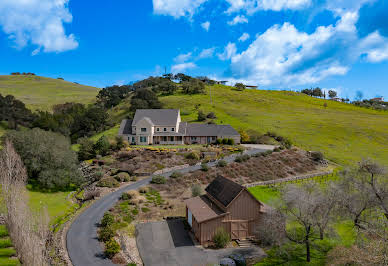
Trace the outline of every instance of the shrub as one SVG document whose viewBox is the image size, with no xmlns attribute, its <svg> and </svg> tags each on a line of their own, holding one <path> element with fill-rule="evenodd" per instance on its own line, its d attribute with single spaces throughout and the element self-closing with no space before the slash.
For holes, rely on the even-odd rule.
<svg viewBox="0 0 388 266">
<path fill-rule="evenodd" d="M 319 151 L 313 151 L 312 153 L 311 151 L 311 156 L 313 160 L 318 162 L 323 160 L 324 158 L 323 154 Z"/>
<path fill-rule="evenodd" d="M 216 117 L 215 113 L 213 112 L 209 112 L 206 117 L 210 119 L 215 119 Z"/>
<path fill-rule="evenodd" d="M 148 188 L 150 187 L 143 187 L 139 189 L 139 193 L 143 194 L 148 193 L 150 189 Z"/>
<path fill-rule="evenodd" d="M 218 248 L 225 248 L 230 241 L 230 237 L 228 233 L 222 228 L 221 227 L 217 229 L 213 237 L 213 241 L 217 249 Z"/>
<path fill-rule="evenodd" d="M 243 143 L 249 143 L 250 141 L 250 136 L 243 130 L 240 131 L 241 141 Z"/>
<path fill-rule="evenodd" d="M 222 144 L 223 144 L 227 145 L 228 143 L 228 139 L 222 139 Z"/>
<path fill-rule="evenodd" d="M 122 172 L 118 174 L 114 177 L 117 181 L 122 182 L 126 182 L 130 181 L 130 177 L 128 173 L 124 172 Z"/>
<path fill-rule="evenodd" d="M 107 242 L 112 239 L 115 235 L 115 233 L 113 229 L 109 226 L 108 227 L 104 227 L 100 228 L 98 236 L 99 241 L 106 242 Z"/>
<path fill-rule="evenodd" d="M 219 167 L 223 167 L 227 166 L 227 162 L 224 160 L 220 160 L 219 162 L 218 160 L 217 166 Z"/>
<path fill-rule="evenodd" d="M 121 150 L 125 146 L 123 137 L 121 136 L 117 136 L 115 137 L 116 145 L 116 150 Z"/>
<path fill-rule="evenodd" d="M 272 150 L 268 150 L 262 153 L 260 154 L 265 157 L 272 154 L 274 152 Z"/>
<path fill-rule="evenodd" d="M 104 176 L 104 172 L 100 171 L 96 171 L 93 175 L 94 179 L 97 181 L 101 180 Z"/>
<path fill-rule="evenodd" d="M 206 120 L 206 116 L 204 112 L 200 110 L 199 109 L 198 114 L 197 120 L 200 121 L 205 121 Z"/>
<path fill-rule="evenodd" d="M 174 172 L 170 175 L 171 178 L 176 179 L 176 178 L 180 178 L 184 175 L 181 173 L 176 171 Z"/>
<path fill-rule="evenodd" d="M 220 145 L 221 143 L 222 145 L 222 139 L 217 139 L 216 142 L 216 144 Z"/>
<path fill-rule="evenodd" d="M 249 160 L 250 158 L 251 157 L 247 154 L 243 155 L 241 155 L 236 157 L 235 160 L 235 162 L 241 163 Z"/>
<path fill-rule="evenodd" d="M 205 172 L 207 172 L 209 169 L 208 165 L 206 163 L 202 163 L 201 166 L 201 170 Z"/>
<path fill-rule="evenodd" d="M 98 154 L 104 156 L 109 152 L 109 150 L 111 147 L 107 137 L 104 134 L 94 145 L 94 149 L 97 153 Z"/>
<path fill-rule="evenodd" d="M 90 200 L 94 200 L 95 198 L 100 197 L 100 193 L 101 194 L 99 190 L 94 190 L 92 191 L 88 191 L 84 193 L 84 201 Z"/>
<path fill-rule="evenodd" d="M 108 212 L 106 213 L 105 213 L 100 223 L 100 224 L 102 227 L 106 227 L 112 225 L 114 222 L 114 218 L 113 214 L 112 214 Z"/>
<path fill-rule="evenodd" d="M 230 145 L 234 145 L 235 143 L 234 139 L 227 139 L 227 144 Z"/>
<path fill-rule="evenodd" d="M 287 149 L 291 149 L 292 145 L 292 144 L 291 140 L 287 139 L 284 139 L 282 143 L 283 146 Z"/>
<path fill-rule="evenodd" d="M 88 160 L 94 158 L 96 154 L 93 146 L 95 144 L 90 139 L 86 138 L 82 138 L 78 140 L 79 148 L 78 155 L 78 159 L 81 161 Z"/>
<path fill-rule="evenodd" d="M 146 207 L 142 207 L 141 209 L 143 213 L 144 212 L 145 213 L 150 211 L 150 209 Z"/>
<path fill-rule="evenodd" d="M 117 244 L 117 241 L 113 239 L 110 239 L 105 245 L 105 252 L 104 252 L 107 257 L 111 259 L 114 256 L 118 253 L 120 252 L 120 246 L 118 242 Z"/>
<path fill-rule="evenodd" d="M 198 184 L 194 184 L 191 188 L 192 192 L 192 196 L 195 197 L 202 195 L 203 189 L 202 191 L 202 187 Z"/>
<path fill-rule="evenodd" d="M 275 152 L 280 152 L 282 150 L 278 147 L 277 147 L 272 151 Z"/>
<path fill-rule="evenodd" d="M 198 160 L 200 159 L 200 155 L 198 153 L 194 152 L 189 152 L 191 153 L 187 153 L 185 156 L 186 159 L 194 160 Z"/>
<path fill-rule="evenodd" d="M 137 176 L 131 176 L 130 179 L 130 181 L 135 182 L 137 181 Z"/>
<path fill-rule="evenodd" d="M 102 179 L 96 184 L 96 186 L 101 187 L 106 187 L 111 188 L 120 186 L 119 185 L 119 183 L 115 178 L 111 177 L 107 177 Z"/>
<path fill-rule="evenodd" d="M 151 182 L 153 184 L 165 184 L 166 182 L 166 178 L 164 176 L 158 175 L 157 176 L 153 176 Z"/>
</svg>

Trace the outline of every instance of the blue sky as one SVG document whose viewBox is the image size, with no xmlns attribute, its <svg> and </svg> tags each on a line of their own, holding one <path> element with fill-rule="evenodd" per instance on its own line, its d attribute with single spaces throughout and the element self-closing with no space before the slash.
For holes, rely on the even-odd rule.
<svg viewBox="0 0 388 266">
<path fill-rule="evenodd" d="M 112 1 L 90 0 L 1 0 L 0 5 L 0 74 L 8 74 L 15 71 L 30 72 L 49 77 L 62 77 L 67 80 L 100 87 L 115 84 L 123 84 L 153 75 L 159 75 L 165 72 L 182 72 L 192 75 L 205 75 L 217 79 L 227 80 L 232 83 L 240 81 L 266 89 L 299 89 L 318 86 L 327 89 L 336 89 L 342 97 L 353 98 L 360 89 L 366 97 L 384 96 L 388 99 L 388 19 L 388 1 L 384 0 L 147 0 L 116 0 Z"/>
</svg>

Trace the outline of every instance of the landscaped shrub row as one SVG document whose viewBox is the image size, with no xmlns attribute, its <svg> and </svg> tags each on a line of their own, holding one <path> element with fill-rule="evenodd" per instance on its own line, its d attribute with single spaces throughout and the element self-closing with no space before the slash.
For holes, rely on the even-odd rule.
<svg viewBox="0 0 388 266">
<path fill-rule="evenodd" d="M 247 154 L 239 156 L 238 155 L 235 159 L 235 162 L 241 163 L 249 160 L 250 158 L 251 157 Z"/>
<path fill-rule="evenodd" d="M 234 145 L 235 143 L 234 139 L 230 139 L 224 138 L 226 139 L 217 139 L 216 142 L 218 145 L 222 145 L 220 144 L 227 145 Z"/>
</svg>

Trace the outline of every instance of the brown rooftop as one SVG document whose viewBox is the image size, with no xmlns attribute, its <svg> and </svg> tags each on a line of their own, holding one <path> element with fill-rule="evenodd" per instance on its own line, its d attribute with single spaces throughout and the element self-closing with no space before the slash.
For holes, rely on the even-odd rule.
<svg viewBox="0 0 388 266">
<path fill-rule="evenodd" d="M 234 200 L 234 198 L 245 188 L 229 179 L 222 176 L 219 176 L 211 182 L 207 187 L 205 190 L 208 193 L 214 198 L 217 200 L 226 207 Z"/>
<path fill-rule="evenodd" d="M 188 199 L 185 202 L 188 208 L 197 221 L 199 223 L 218 217 L 218 216 L 226 214 L 219 208 L 213 203 L 210 200 L 206 195 L 201 195 L 203 196 L 200 196 Z"/>
</svg>

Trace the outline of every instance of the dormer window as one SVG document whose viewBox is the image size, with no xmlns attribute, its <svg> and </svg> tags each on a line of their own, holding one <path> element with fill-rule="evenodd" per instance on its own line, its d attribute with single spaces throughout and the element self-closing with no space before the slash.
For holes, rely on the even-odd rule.
<svg viewBox="0 0 388 266">
<path fill-rule="evenodd" d="M 147 132 L 147 129 L 145 128 L 141 128 L 141 132 Z"/>
<path fill-rule="evenodd" d="M 175 130 L 175 128 L 172 128 L 171 131 L 174 132 Z"/>
</svg>

